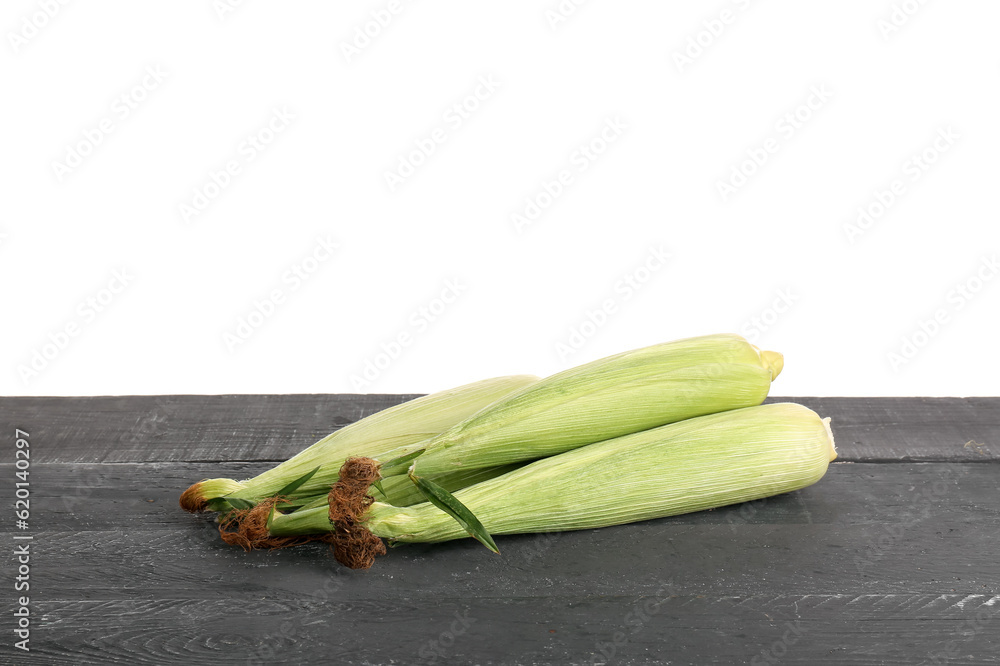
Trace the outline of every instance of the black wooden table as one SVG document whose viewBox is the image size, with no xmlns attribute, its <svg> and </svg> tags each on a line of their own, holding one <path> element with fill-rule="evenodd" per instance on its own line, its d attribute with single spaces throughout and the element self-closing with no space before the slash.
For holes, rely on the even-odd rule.
<svg viewBox="0 0 1000 666">
<path fill-rule="evenodd" d="M 369 571 L 342 570 L 323 545 L 249 554 L 220 542 L 210 518 L 182 513 L 176 498 L 192 482 L 208 476 L 250 477 L 301 449 L 333 429 L 414 396 L 238 396 L 0 398 L 5 457 L 0 460 L 9 515 L 4 519 L 6 608 L 17 610 L 19 596 L 29 596 L 30 654 L 14 648 L 17 617 L 4 612 L 0 661 L 5 664 L 242 664 L 275 663 L 394 664 L 424 663 L 811 664 L 1000 664 L 1000 398 L 798 398 L 824 416 L 831 416 L 840 456 L 823 481 L 802 491 L 745 505 L 619 527 L 562 534 L 497 537 L 500 557 L 472 541 L 395 548 Z M 29 433 L 31 513 L 26 530 L 14 524 L 15 428 Z M 18 547 L 30 543 L 30 592 L 16 592 Z"/>
</svg>

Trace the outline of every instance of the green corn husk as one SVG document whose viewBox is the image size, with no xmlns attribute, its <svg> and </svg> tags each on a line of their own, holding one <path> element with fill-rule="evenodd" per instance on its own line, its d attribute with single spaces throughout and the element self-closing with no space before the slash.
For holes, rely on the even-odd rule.
<svg viewBox="0 0 1000 666">
<path fill-rule="evenodd" d="M 207 479 L 191 486 L 181 497 L 181 506 L 190 511 L 209 509 L 221 511 L 232 508 L 224 497 L 230 497 L 254 504 L 273 495 L 318 467 L 318 471 L 296 490 L 297 497 L 324 494 L 338 478 L 340 468 L 347 456 L 362 455 L 376 457 L 396 448 L 422 444 L 502 398 L 539 380 L 536 376 L 516 375 L 485 380 L 418 398 L 379 412 L 342 428 L 318 441 L 295 456 L 254 478 L 241 482 L 230 479 Z"/>
<path fill-rule="evenodd" d="M 425 448 L 414 463 L 414 470 L 427 477 L 458 469 L 491 467 L 555 455 L 583 445 L 645 430 L 692 417 L 761 404 L 783 363 L 780 353 L 761 351 L 738 335 L 723 334 L 691 338 L 647 347 L 598 360 L 549 377 L 520 390 L 435 437 L 427 445 L 403 447 L 378 459 L 385 464 L 384 476 L 405 472 L 405 467 L 393 467 L 389 459 Z"/>
<path fill-rule="evenodd" d="M 830 423 L 806 407 L 791 403 L 777 403 L 708 415 L 593 444 L 535 462 L 507 474 L 458 491 L 453 496 L 468 508 L 491 534 L 546 532 L 596 528 L 686 513 L 759 499 L 804 488 L 820 480 L 836 455 Z M 362 524 L 375 535 L 396 542 L 436 542 L 468 537 L 469 533 L 445 513 L 429 503 L 403 508 L 375 501 L 364 516 Z M 268 528 L 273 537 L 330 532 L 327 506 L 273 517 Z"/>
<path fill-rule="evenodd" d="M 455 471 L 431 477 L 433 482 L 451 492 L 459 490 L 503 475 L 523 466 L 523 464 L 512 464 L 502 466 Z M 427 501 L 423 495 L 407 477 L 399 476 L 385 479 L 381 482 L 386 494 L 379 500 L 395 506 L 404 507 L 413 505 Z M 324 495 L 322 505 L 326 504 Z"/>
<path fill-rule="evenodd" d="M 523 466 L 514 464 L 497 467 L 457 471 L 432 477 L 431 481 L 451 492 L 500 476 Z M 382 490 L 374 489 L 372 495 L 380 501 L 399 507 L 407 507 L 427 500 L 406 476 L 398 476 L 385 479 L 381 483 Z M 302 498 L 281 504 L 278 509 L 284 512 L 294 509 L 304 510 L 327 505 L 329 492 Z"/>
</svg>

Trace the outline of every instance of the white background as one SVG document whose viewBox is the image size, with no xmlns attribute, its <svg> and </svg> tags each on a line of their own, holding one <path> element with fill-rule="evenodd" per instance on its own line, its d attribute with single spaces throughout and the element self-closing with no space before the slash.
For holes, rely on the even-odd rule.
<svg viewBox="0 0 1000 666">
<path fill-rule="evenodd" d="M 1000 283 L 988 263 L 1000 249 L 996 196 L 1000 106 L 1000 3 L 969 2 L 592 2 L 555 21 L 557 3 L 403 2 L 387 22 L 387 3 L 245 2 L 228 11 L 222 2 L 73 2 L 43 15 L 39 2 L 4 2 L 0 56 L 2 156 L 0 222 L 3 334 L 0 393 L 17 395 L 190 393 L 427 392 L 502 373 L 546 373 L 631 348 L 704 333 L 738 331 L 787 357 L 775 395 L 996 395 L 1000 368 L 996 348 Z M 438 128 L 446 139 L 394 188 L 385 178 Z M 513 221 L 565 169 L 572 181 L 525 226 Z M 268 127 L 276 108 L 295 117 L 255 154 L 245 141 Z M 896 179 L 901 193 L 865 228 L 857 226 L 858 208 L 875 206 Z M 213 190 L 211 176 L 234 159 L 241 168 L 225 187 Z M 284 297 L 267 319 L 251 314 L 277 288 Z M 318 238 L 331 239 L 339 249 L 311 264 Z M 207 188 L 213 196 L 195 216 L 182 214 Z M 735 167 L 753 173 L 723 197 Z M 299 284 L 286 273 L 298 265 L 316 269 Z M 401 334 L 409 338 L 393 357 L 379 355 Z M 475 93 L 465 119 L 448 110 Z M 452 303 L 437 302 L 448 282 L 459 285 Z M 764 164 L 743 163 L 770 145 Z M 419 310 L 443 308 L 431 323 Z M 592 160 L 577 151 L 593 141 Z M 646 266 L 652 252 L 670 256 Z M 924 151 L 934 164 L 915 166 Z M 595 315 L 608 300 L 612 314 Z"/>
</svg>

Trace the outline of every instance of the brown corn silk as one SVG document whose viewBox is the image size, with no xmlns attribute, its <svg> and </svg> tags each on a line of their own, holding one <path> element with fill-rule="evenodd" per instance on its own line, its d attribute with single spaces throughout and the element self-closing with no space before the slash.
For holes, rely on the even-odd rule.
<svg viewBox="0 0 1000 666">
<path fill-rule="evenodd" d="M 351 569 L 366 569 L 372 566 L 376 557 L 387 553 L 383 540 L 376 536 L 361 523 L 362 518 L 374 501 L 368 490 L 380 478 L 378 462 L 370 458 L 357 457 L 347 459 L 341 468 L 338 481 L 333 485 L 329 494 L 329 519 L 334 529 L 327 536 L 328 542 L 332 544 L 336 560 Z"/>
</svg>

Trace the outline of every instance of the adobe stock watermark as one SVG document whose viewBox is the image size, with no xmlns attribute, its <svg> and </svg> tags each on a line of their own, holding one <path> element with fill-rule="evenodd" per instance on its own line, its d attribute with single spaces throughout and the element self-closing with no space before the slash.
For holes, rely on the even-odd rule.
<svg viewBox="0 0 1000 666">
<path fill-rule="evenodd" d="M 70 0 L 35 0 L 39 9 L 21 17 L 17 30 L 9 30 L 7 36 L 13 52 L 17 54 L 43 31 L 61 11 L 64 6 L 68 4 Z"/>
<path fill-rule="evenodd" d="M 478 77 L 477 83 L 472 90 L 447 108 L 442 115 L 443 126 L 435 127 L 420 138 L 414 139 L 414 149 L 400 153 L 397 157 L 396 169 L 384 171 L 383 176 L 390 192 L 394 192 L 409 178 L 456 132 L 480 109 L 482 105 L 494 95 L 500 85 L 492 74 Z"/>
<path fill-rule="evenodd" d="M 596 305 L 585 310 L 583 317 L 570 326 L 568 337 L 555 343 L 555 350 L 560 360 L 564 361 L 582 349 L 608 322 L 616 314 L 667 265 L 667 260 L 672 256 L 661 246 L 650 246 L 639 264 L 622 275 L 612 286 L 609 294 Z"/>
<path fill-rule="evenodd" d="M 892 369 L 897 372 L 904 366 L 911 362 L 941 331 L 960 312 L 979 295 L 982 290 L 1000 273 L 1000 263 L 997 259 L 997 254 L 982 257 L 976 269 L 947 292 L 944 303 L 934 309 L 928 317 L 919 319 L 908 334 L 903 336 L 897 348 L 887 353 L 887 359 Z"/>
<path fill-rule="evenodd" d="M 409 347 L 449 310 L 462 294 L 467 290 L 467 286 L 455 278 L 447 278 L 437 296 L 416 308 L 409 314 L 405 325 L 396 335 L 380 344 L 379 351 L 365 359 L 362 368 L 348 377 L 354 391 L 361 391 L 370 387 Z"/>
<path fill-rule="evenodd" d="M 327 262 L 333 257 L 340 245 L 329 235 L 317 237 L 313 245 L 307 253 L 281 273 L 279 284 L 268 290 L 263 297 L 254 300 L 249 312 L 238 319 L 232 330 L 226 330 L 223 334 L 223 341 L 230 353 L 234 352 L 251 338 L 264 323 L 271 319 L 286 302 L 289 296 L 297 291 Z"/>
<path fill-rule="evenodd" d="M 735 10 L 728 7 L 722 9 L 708 18 L 702 21 L 701 28 L 689 34 L 682 48 L 676 49 L 672 52 L 674 63 L 679 73 L 684 73 L 684 69 L 694 64 L 703 54 L 707 52 L 737 19 L 744 12 L 750 8 L 752 0 L 731 0 L 731 4 L 736 6 Z"/>
<path fill-rule="evenodd" d="M 580 144 L 570 153 L 567 164 L 559 168 L 551 179 L 543 179 L 534 193 L 527 197 L 523 207 L 509 216 L 516 232 L 520 234 L 533 223 L 538 221 L 544 211 L 550 208 L 566 191 L 575 181 L 577 177 L 587 171 L 603 155 L 607 152 L 610 146 L 618 141 L 629 126 L 618 116 L 606 118 L 598 132 L 589 139 Z"/>
<path fill-rule="evenodd" d="M 210 170 L 201 185 L 195 187 L 191 199 L 178 204 L 178 211 L 184 223 L 189 223 L 196 217 L 202 214 L 233 182 L 236 178 L 244 172 L 244 168 L 251 163 L 273 143 L 292 123 L 297 116 L 285 106 L 273 108 L 271 115 L 260 128 L 245 137 L 237 147 L 236 154 L 224 162 L 220 168 Z"/>
<path fill-rule="evenodd" d="M 81 132 L 82 137 L 67 144 L 62 158 L 51 161 L 51 167 L 57 181 L 61 183 L 87 160 L 106 139 L 149 98 L 150 94 L 161 86 L 168 76 L 159 65 L 147 65 L 137 83 L 115 97 L 112 101 L 107 114 L 91 126 L 84 128 Z"/>
<path fill-rule="evenodd" d="M 443 630 L 433 639 L 429 640 L 422 644 L 418 651 L 418 655 L 421 660 L 429 664 L 435 664 L 443 659 L 446 664 L 449 650 L 455 643 L 457 639 L 465 635 L 469 629 L 477 620 L 470 616 L 469 609 L 462 611 L 454 611 L 455 619 L 450 622 L 447 629 Z"/>
<path fill-rule="evenodd" d="M 788 653 L 789 649 L 797 643 L 804 633 L 801 621 L 797 619 L 793 622 L 785 622 L 786 629 L 780 638 L 771 643 L 770 647 L 765 649 L 758 655 L 753 657 L 750 662 L 751 666 L 763 666 L 766 664 L 775 664 Z"/>
<path fill-rule="evenodd" d="M 303 638 L 300 632 L 301 628 L 317 623 L 317 616 L 313 614 L 298 612 L 295 621 L 287 620 L 277 623 L 277 632 L 263 637 L 263 645 L 255 649 L 247 658 L 245 664 L 249 666 L 262 666 L 275 663 L 282 650 Z M 335 566 L 321 586 L 315 586 L 304 592 L 306 597 L 299 599 L 319 605 L 324 614 L 332 601 L 337 602 L 347 576 L 343 567 Z"/>
<path fill-rule="evenodd" d="M 804 101 L 781 116 L 774 124 L 776 135 L 766 139 L 758 146 L 746 149 L 746 158 L 732 166 L 728 177 L 717 179 L 715 186 L 723 202 L 726 202 L 749 182 L 773 157 L 785 145 L 830 101 L 834 94 L 823 84 L 811 86 Z"/>
<path fill-rule="evenodd" d="M 737 525 L 745 525 L 757 514 L 759 510 L 768 504 L 768 497 L 758 499 L 747 501 L 740 504 L 738 510 L 734 512 L 732 511 L 727 512 L 726 518 L 727 522 L 730 526 L 731 531 L 737 532 Z"/>
<path fill-rule="evenodd" d="M 964 638 L 960 639 L 952 639 L 946 642 L 942 648 L 930 654 L 930 661 L 925 661 L 920 663 L 929 663 L 938 666 L 961 656 L 961 643 L 966 642 L 986 631 L 987 627 L 1000 617 L 1000 595 L 994 595 L 982 602 L 973 617 L 962 622 L 958 633 Z M 967 597 L 957 604 L 961 608 L 972 599 L 976 599 L 987 596 L 978 594 Z"/>
<path fill-rule="evenodd" d="M 520 553 L 526 564 L 528 564 L 541 557 L 551 549 L 566 533 L 562 531 L 548 531 L 532 534 L 531 540 Z"/>
<path fill-rule="evenodd" d="M 893 179 L 886 188 L 874 190 L 868 202 L 857 207 L 855 221 L 843 225 L 843 229 L 848 241 L 853 244 L 887 214 L 898 201 L 908 192 L 907 183 L 917 183 L 955 144 L 960 137 L 950 124 L 938 129 L 934 139 L 922 150 L 910 156 L 901 164 L 899 177 Z"/>
<path fill-rule="evenodd" d="M 954 472 L 945 466 L 931 484 L 922 486 L 918 489 L 914 488 L 909 507 L 905 508 L 900 516 L 882 527 L 880 535 L 868 543 L 863 554 L 854 555 L 854 564 L 859 574 L 877 564 L 901 542 L 906 532 L 931 516 L 931 504 L 945 495 L 954 479 Z"/>
<path fill-rule="evenodd" d="M 595 652 L 586 663 L 596 666 L 602 666 L 611 663 L 621 648 L 628 644 L 634 635 L 638 634 L 661 610 L 661 606 L 676 594 L 674 580 L 671 578 L 666 581 L 660 581 L 660 585 L 654 594 L 650 597 L 635 603 L 623 619 L 623 628 L 614 632 L 607 641 L 598 641 L 595 647 Z"/>
<path fill-rule="evenodd" d="M 14 480 L 13 506 L 15 519 L 14 525 L 23 532 L 13 535 L 13 552 L 17 564 L 13 587 L 16 592 L 29 593 L 31 578 L 31 548 L 35 535 L 24 532 L 30 529 L 31 512 L 30 507 L 32 483 L 29 479 L 30 471 L 30 432 L 15 427 L 12 434 L 14 442 L 12 473 Z M 16 608 L 13 612 L 15 627 L 12 631 L 19 640 L 14 642 L 14 647 L 25 652 L 30 652 L 30 639 L 32 619 L 32 605 L 28 593 L 21 596 L 15 596 Z"/>
<path fill-rule="evenodd" d="M 212 8 L 219 20 L 222 21 L 226 19 L 231 14 L 244 5 L 247 0 L 213 0 L 212 4 Z"/>
<path fill-rule="evenodd" d="M 122 433 L 119 442 L 125 444 L 136 444 L 148 442 L 150 439 L 162 436 L 167 433 L 166 418 L 171 415 L 175 408 L 167 403 L 163 396 L 156 396 L 154 409 L 142 417 L 135 426 Z"/>
<path fill-rule="evenodd" d="M 926 5 L 928 0 L 904 0 L 901 2 L 893 4 L 887 17 L 881 18 L 875 23 L 884 41 L 887 41 L 909 23 L 910 20 L 919 12 L 922 7 Z"/>
<path fill-rule="evenodd" d="M 99 488 L 105 481 L 104 477 L 91 466 L 81 466 L 73 465 L 70 471 L 71 477 L 65 481 L 66 485 L 61 489 L 60 494 L 63 507 L 72 516 L 80 505 L 86 506 L 92 502 L 92 497 L 95 488 Z"/>
<path fill-rule="evenodd" d="M 408 3 L 401 0 L 389 0 L 384 7 L 370 11 L 368 19 L 355 27 L 350 39 L 341 41 L 339 46 L 342 54 L 348 64 L 363 53 L 394 21 Z"/>
<path fill-rule="evenodd" d="M 781 317 L 789 311 L 798 299 L 789 287 L 777 289 L 770 304 L 762 309 L 759 313 L 749 318 L 739 328 L 740 334 L 750 342 L 755 343 L 763 334 L 769 330 L 779 321 Z"/>
<path fill-rule="evenodd" d="M 55 330 L 48 333 L 45 342 L 29 351 L 27 361 L 17 365 L 16 370 L 24 386 L 27 386 L 51 365 L 61 354 L 67 350 L 75 339 L 104 312 L 113 304 L 133 281 L 134 277 L 126 268 L 113 270 L 110 278 L 105 285 L 79 302 L 72 317 L 64 324 Z"/>
<path fill-rule="evenodd" d="M 564 23 L 574 16 L 579 8 L 588 2 L 588 0 L 560 0 L 555 4 L 544 11 L 544 17 L 549 26 L 550 30 L 554 32 Z"/>
</svg>

